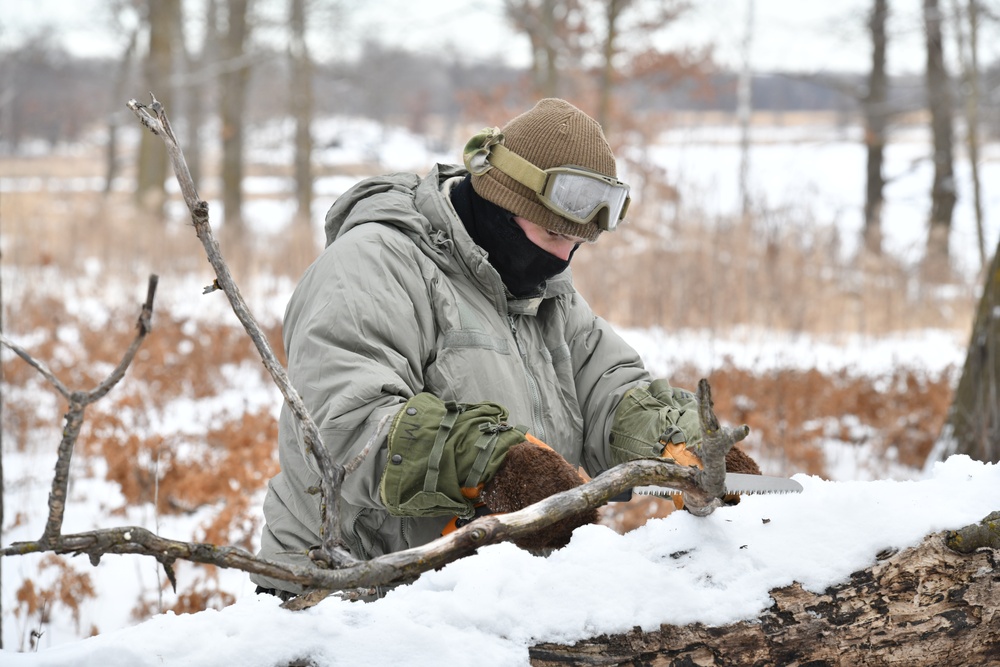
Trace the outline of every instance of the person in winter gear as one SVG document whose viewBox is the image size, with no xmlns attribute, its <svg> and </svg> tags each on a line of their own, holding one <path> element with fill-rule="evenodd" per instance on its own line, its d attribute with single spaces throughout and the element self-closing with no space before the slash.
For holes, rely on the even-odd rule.
<svg viewBox="0 0 1000 667">
<path fill-rule="evenodd" d="M 578 467 L 593 477 L 621 461 L 666 455 L 687 465 L 698 460 L 685 447 L 700 440 L 695 396 L 650 377 L 637 354 L 575 291 L 568 263 L 579 247 L 624 222 L 630 199 L 628 185 L 618 180 L 615 158 L 598 123 L 567 101 L 546 98 L 501 128 L 486 128 L 466 145 L 463 166 L 437 165 L 425 176 L 399 173 L 362 180 L 339 198 L 326 215 L 326 249 L 305 273 L 290 299 L 284 318 L 284 342 L 290 376 L 335 460 L 343 465 L 359 457 L 385 415 L 391 419 L 357 469 L 343 481 L 339 522 L 346 545 L 355 557 L 366 559 L 430 542 L 456 517 L 467 522 L 483 511 L 510 512 L 581 483 Z M 303 441 L 298 423 L 285 405 L 279 420 L 280 473 L 268 483 L 260 557 L 303 565 L 310 547 L 319 543 L 320 497 L 308 491 L 319 483 L 318 469 Z M 561 523 L 520 547 L 543 550 L 566 545 L 574 527 L 596 520 L 595 512 Z M 296 585 L 252 574 L 260 588 L 298 594 Z"/>
</svg>

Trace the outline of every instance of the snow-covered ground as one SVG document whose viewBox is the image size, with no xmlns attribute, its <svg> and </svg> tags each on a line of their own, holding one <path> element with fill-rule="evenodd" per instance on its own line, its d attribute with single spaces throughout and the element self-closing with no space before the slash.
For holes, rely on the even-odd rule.
<svg viewBox="0 0 1000 667">
<path fill-rule="evenodd" d="M 680 512 L 623 536 L 596 525 L 580 529 L 569 546 L 544 560 L 507 545 L 491 546 L 368 605 L 330 599 L 312 610 L 295 614 L 278 609 L 277 600 L 257 596 L 241 572 L 221 572 L 218 585 L 238 598 L 228 609 L 181 616 L 164 614 L 137 625 L 129 617 L 139 595 L 155 599 L 162 574 L 150 558 L 107 556 L 96 569 L 80 558 L 72 564 L 92 577 L 98 598 L 82 603 L 79 623 L 62 611 L 43 627 L 36 653 L 18 653 L 35 627 L 13 615 L 15 590 L 29 577 L 42 583 L 56 574 L 51 568 L 39 574 L 40 556 L 3 559 L 4 665 L 274 665 L 307 654 L 321 665 L 386 664 L 449 664 L 474 658 L 478 665 L 525 665 L 528 644 L 546 641 L 570 642 L 583 637 L 667 623 L 726 623 L 754 616 L 768 606 L 768 589 L 797 581 L 814 591 L 842 581 L 853 571 L 871 564 L 879 550 L 916 544 L 927 533 L 969 524 L 1000 507 L 1000 473 L 996 467 L 956 457 L 912 478 L 855 483 L 850 460 L 842 461 L 831 481 L 796 475 L 806 490 L 798 496 L 757 496 L 700 520 Z M 623 332 L 657 375 L 686 362 L 709 373 L 722 359 L 746 369 L 811 368 L 877 377 L 899 365 L 934 373 L 962 364 L 966 342 L 943 323 L 941 329 L 887 338 L 785 336 L 766 331 L 702 332 L 631 330 Z M 845 239 L 858 235 L 863 187 L 863 154 L 852 131 L 841 132 L 777 133 L 754 149 L 752 183 L 769 206 L 811 206 L 821 222 L 843 227 Z M 669 131 L 655 154 L 691 199 L 716 214 L 735 210 L 738 145 L 727 128 Z M 888 173 L 899 176 L 887 190 L 886 245 L 892 252 L 911 262 L 923 241 L 930 180 L 925 136 L 902 136 L 888 150 Z M 43 524 L 56 440 L 21 455 L 4 439 L 5 523 L 2 543 L 37 538 Z M 427 150 L 418 138 L 354 121 L 325 126 L 326 137 L 340 140 L 316 157 L 327 165 L 376 156 L 386 170 L 417 169 L 450 157 Z M 108 508 L 121 505 L 121 497 L 96 474 L 74 478 L 66 532 L 108 526 Z M 282 178 L 248 182 L 252 190 L 279 195 L 278 199 L 250 199 L 247 216 L 259 234 L 275 233 L 290 221 L 293 207 L 281 194 L 292 189 Z M 958 161 L 960 200 L 952 243 L 965 267 L 974 271 L 976 256 L 966 163 Z M 188 540 L 204 517 L 156 517 L 148 507 L 135 507 L 113 524 L 143 525 L 168 537 Z M 183 284 L 163 282 L 157 300 L 196 322 L 224 315 L 224 309 L 195 304 L 179 294 L 200 293 L 203 276 Z M 233 388 L 215 402 L 221 410 L 276 402 L 276 390 L 234 370 Z M 356 179 L 320 179 L 314 213 L 317 229 L 330 202 Z M 100 312 L 100 266 L 94 266 L 71 302 Z M 1000 229 L 1000 193 L 987 188 L 987 248 L 994 249 Z M 293 285 L 284 280 L 266 288 L 269 317 L 279 316 Z M 984 183 L 1000 183 L 1000 156 L 992 146 L 983 165 Z M 284 161 L 281 134 L 257 151 Z M 0 191 L 44 186 L 30 180 L 0 179 Z M 203 568 L 179 564 L 178 579 L 203 577 Z M 65 187 L 100 188 L 102 183 L 73 183 Z M 142 295 L 107 295 L 135 303 Z M 102 634 L 84 640 L 94 625 Z"/>
<path fill-rule="evenodd" d="M 929 533 L 975 523 L 1000 505 L 1000 468 L 955 456 L 934 468 L 930 478 L 920 481 L 832 482 L 802 475 L 794 476 L 805 488 L 801 495 L 751 496 L 704 519 L 679 511 L 622 536 L 600 525 L 578 528 L 568 546 L 546 558 L 535 557 L 509 544 L 491 546 L 395 590 L 376 602 L 360 603 L 331 598 L 303 613 L 281 610 L 277 598 L 245 591 L 236 603 L 224 609 L 188 615 L 162 614 L 138 625 L 32 653 L 0 652 L 8 666 L 155 667 L 160 665 L 270 667 L 308 656 L 316 665 L 444 665 L 473 663 L 486 666 L 527 665 L 529 645 L 542 642 L 569 643 L 599 634 L 626 632 L 637 626 L 649 631 L 663 624 L 725 624 L 755 617 L 770 605 L 769 590 L 797 582 L 814 593 L 846 580 L 852 572 L 872 565 L 883 549 L 913 546 Z"/>
</svg>

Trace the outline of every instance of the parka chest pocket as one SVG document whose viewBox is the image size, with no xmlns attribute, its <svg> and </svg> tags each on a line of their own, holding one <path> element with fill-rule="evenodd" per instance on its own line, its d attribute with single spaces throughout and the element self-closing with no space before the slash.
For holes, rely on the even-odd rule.
<svg viewBox="0 0 1000 667">
<path fill-rule="evenodd" d="M 486 401 L 494 401 L 512 410 L 512 396 L 524 390 L 519 356 L 515 344 L 506 328 L 506 324 L 487 301 L 471 286 L 442 282 L 435 293 L 436 301 L 436 321 L 438 329 L 433 355 L 424 369 L 424 390 L 446 400 L 454 400 L 466 403 Z"/>
<path fill-rule="evenodd" d="M 426 391 L 443 398 L 465 402 L 495 401 L 508 406 L 511 401 L 511 395 L 523 390 L 523 385 L 520 381 L 519 358 L 508 340 L 480 331 L 454 330 L 442 335 L 433 361 L 425 370 Z"/>
</svg>

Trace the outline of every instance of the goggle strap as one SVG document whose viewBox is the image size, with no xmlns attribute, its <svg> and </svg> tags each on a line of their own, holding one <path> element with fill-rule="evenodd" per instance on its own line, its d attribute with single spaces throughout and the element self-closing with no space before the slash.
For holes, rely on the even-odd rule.
<svg viewBox="0 0 1000 667">
<path fill-rule="evenodd" d="M 507 148 L 501 144 L 495 144 L 490 147 L 489 163 L 511 178 L 532 190 L 539 195 L 544 192 L 547 176 L 544 171 Z"/>
</svg>

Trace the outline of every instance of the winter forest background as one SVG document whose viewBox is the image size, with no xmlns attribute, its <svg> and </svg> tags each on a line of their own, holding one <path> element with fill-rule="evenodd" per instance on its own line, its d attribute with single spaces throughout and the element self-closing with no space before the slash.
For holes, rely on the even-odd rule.
<svg viewBox="0 0 1000 667">
<path fill-rule="evenodd" d="M 997 248 L 1000 225 L 1000 3 L 990 0 L 859 0 L 823 10 L 778 0 L 698 2 L 635 0 L 499 0 L 461 3 L 339 2 L 335 0 L 91 0 L 85 19 L 61 17 L 56 3 L 13 0 L 0 16 L 0 264 L 3 334 L 44 363 L 71 389 L 89 389 L 104 378 L 130 343 L 149 273 L 161 276 L 152 330 L 124 381 L 88 411 L 72 470 L 65 533 L 131 523 L 176 538 L 257 548 L 264 486 L 277 469 L 276 418 L 281 399 L 221 293 L 201 294 L 213 279 L 159 139 L 142 130 L 124 102 L 154 93 L 168 111 L 235 278 L 280 357 L 282 311 L 297 278 L 322 248 L 322 215 L 340 193 L 366 175 L 457 162 L 466 139 L 484 125 L 499 125 L 543 96 L 563 96 L 602 121 L 633 194 L 630 224 L 577 254 L 573 267 L 579 290 L 599 314 L 620 327 L 654 371 L 685 387 L 709 377 L 722 420 L 751 426 L 747 447 L 770 475 L 808 474 L 835 481 L 920 479 L 931 463 L 957 451 L 994 463 L 1000 456 L 996 393 Z M 110 556 L 99 564 L 50 554 L 1 558 L 2 649 L 28 652 L 131 625 L 157 614 L 222 608 L 253 592 L 243 573 L 179 564 L 176 591 L 152 559 Z M 65 404 L 34 369 L 3 348 L 0 548 L 41 534 Z M 622 533 L 668 512 L 661 503 L 639 500 L 607 508 L 602 521 Z M 825 52 L 800 51 L 802 40 L 834 45 Z M 79 47 L 80 32 L 101 48 Z"/>
</svg>

